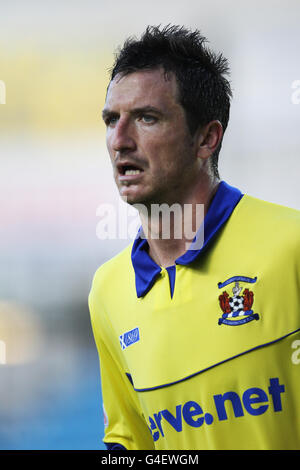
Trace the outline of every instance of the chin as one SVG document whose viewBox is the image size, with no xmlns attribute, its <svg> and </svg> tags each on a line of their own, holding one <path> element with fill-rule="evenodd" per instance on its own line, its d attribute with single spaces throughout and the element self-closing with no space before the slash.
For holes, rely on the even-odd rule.
<svg viewBox="0 0 300 470">
<path fill-rule="evenodd" d="M 119 193 L 122 200 L 127 203 L 131 205 L 138 203 L 141 203 L 141 198 L 142 200 L 144 199 L 138 196 L 139 195 L 134 194 L 130 191 L 127 190 L 123 188 L 119 188 Z"/>
<path fill-rule="evenodd" d="M 129 191 L 128 192 L 124 191 L 119 191 L 120 196 L 124 202 L 128 203 L 130 205 L 140 204 L 143 205 L 148 208 L 154 202 L 152 197 L 148 195 L 144 194 L 134 194 Z"/>
</svg>

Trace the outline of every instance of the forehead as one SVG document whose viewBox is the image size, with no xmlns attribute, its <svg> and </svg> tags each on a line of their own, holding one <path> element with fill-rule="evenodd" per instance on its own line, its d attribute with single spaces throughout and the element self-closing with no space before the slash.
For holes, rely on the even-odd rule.
<svg viewBox="0 0 300 470">
<path fill-rule="evenodd" d="M 178 105 L 178 89 L 176 80 L 174 74 L 170 73 L 166 74 L 162 68 L 157 69 L 137 71 L 124 76 L 120 74 L 116 75 L 109 85 L 106 99 L 105 108 L 113 110 L 119 108 L 141 107 L 151 105 L 160 108 L 167 106 Z"/>
</svg>

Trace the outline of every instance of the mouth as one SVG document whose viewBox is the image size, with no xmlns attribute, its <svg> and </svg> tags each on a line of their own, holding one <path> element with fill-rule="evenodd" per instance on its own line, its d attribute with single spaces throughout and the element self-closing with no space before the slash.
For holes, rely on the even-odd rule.
<svg viewBox="0 0 300 470">
<path fill-rule="evenodd" d="M 121 163 L 117 164 L 118 177 L 120 181 L 129 181 L 133 180 L 137 178 L 142 174 L 144 170 L 134 164 L 123 162 L 125 163 Z"/>
</svg>

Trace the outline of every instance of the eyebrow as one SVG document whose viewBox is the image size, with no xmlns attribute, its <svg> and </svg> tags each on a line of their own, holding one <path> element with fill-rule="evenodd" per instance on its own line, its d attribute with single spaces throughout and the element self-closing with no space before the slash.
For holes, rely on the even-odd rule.
<svg viewBox="0 0 300 470">
<path fill-rule="evenodd" d="M 134 109 L 130 110 L 130 114 L 134 115 L 138 115 L 151 112 L 161 116 L 163 113 L 158 108 L 148 105 L 147 106 L 136 108 L 132 108 Z M 105 119 L 109 117 L 116 116 L 118 115 L 118 113 L 114 111 L 107 108 L 102 110 L 102 118 Z"/>
</svg>

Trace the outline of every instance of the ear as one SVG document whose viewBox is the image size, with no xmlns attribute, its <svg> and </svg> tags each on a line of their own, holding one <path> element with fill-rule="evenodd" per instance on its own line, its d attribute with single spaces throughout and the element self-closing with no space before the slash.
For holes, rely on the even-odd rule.
<svg viewBox="0 0 300 470">
<path fill-rule="evenodd" d="M 223 129 L 222 125 L 219 120 L 214 120 L 209 123 L 205 126 L 199 129 L 196 134 L 196 141 L 195 141 L 197 153 L 197 157 L 206 160 L 212 155 L 219 145 L 222 139 L 223 135 Z"/>
</svg>

